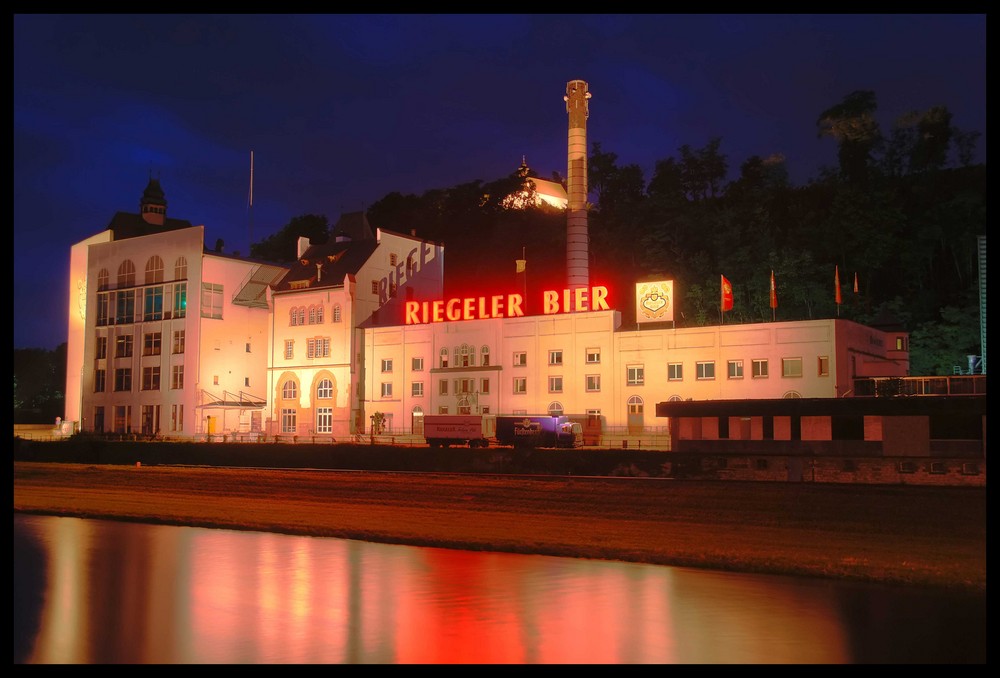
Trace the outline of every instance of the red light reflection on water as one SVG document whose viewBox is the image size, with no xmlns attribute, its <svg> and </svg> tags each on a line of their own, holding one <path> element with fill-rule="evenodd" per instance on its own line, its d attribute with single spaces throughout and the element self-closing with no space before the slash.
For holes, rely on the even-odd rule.
<svg viewBox="0 0 1000 678">
<path fill-rule="evenodd" d="M 402 547 L 341 540 L 67 519 L 39 521 L 46 603 L 39 620 L 31 663 L 598 663 L 842 663 L 850 658 L 834 593 L 804 592 L 788 580 L 599 561 Z"/>
</svg>

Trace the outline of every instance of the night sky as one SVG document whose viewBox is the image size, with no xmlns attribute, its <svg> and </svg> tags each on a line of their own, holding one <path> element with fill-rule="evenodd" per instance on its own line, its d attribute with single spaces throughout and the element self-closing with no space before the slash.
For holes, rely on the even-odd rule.
<svg viewBox="0 0 1000 678">
<path fill-rule="evenodd" d="M 855 90 L 874 90 L 883 134 L 902 113 L 946 105 L 958 129 L 982 133 L 974 161 L 986 162 L 986 14 L 905 15 L 143 15 L 14 15 L 14 348 L 54 348 L 67 339 L 67 273 L 70 245 L 105 229 L 116 211 L 135 212 L 150 175 L 161 180 L 171 217 L 205 225 L 207 245 L 223 238 L 226 252 L 242 252 L 301 214 L 324 214 L 332 225 L 341 213 L 361 210 L 392 192 L 413 193 L 510 175 L 523 160 L 542 177 L 566 173 L 567 117 L 563 97 L 567 80 L 585 79 L 592 94 L 587 140 L 618 156 L 618 165 L 638 164 L 649 181 L 656 161 L 674 156 L 684 143 L 697 150 L 719 136 L 732 181 L 749 155 L 784 154 L 793 184 L 802 185 L 837 163 L 835 141 L 817 137 L 817 116 Z M 252 211 L 249 206 L 251 150 L 254 157 Z"/>
</svg>

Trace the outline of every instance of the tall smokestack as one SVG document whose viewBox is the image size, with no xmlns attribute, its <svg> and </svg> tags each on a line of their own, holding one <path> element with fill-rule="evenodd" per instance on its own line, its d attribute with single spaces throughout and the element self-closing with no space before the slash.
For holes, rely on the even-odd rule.
<svg viewBox="0 0 1000 678">
<path fill-rule="evenodd" d="M 569 288 L 589 287 L 589 243 L 587 213 L 587 149 L 586 126 L 589 115 L 589 101 L 591 97 L 587 82 L 580 80 L 571 80 L 567 84 L 564 98 L 569 118 L 567 191 L 568 195 L 567 224 L 567 283 Z"/>
</svg>

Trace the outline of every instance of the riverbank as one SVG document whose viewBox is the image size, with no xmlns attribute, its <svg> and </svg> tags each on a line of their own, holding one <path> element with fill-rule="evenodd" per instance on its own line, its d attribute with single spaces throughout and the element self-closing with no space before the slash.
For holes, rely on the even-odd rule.
<svg viewBox="0 0 1000 678">
<path fill-rule="evenodd" d="M 986 489 L 691 481 L 644 478 L 579 478 L 309 470 L 266 470 L 208 467 L 139 466 L 14 462 L 14 510 L 22 512 L 333 537 L 378 542 L 616 560 L 750 572 L 797 575 L 986 591 Z"/>
</svg>

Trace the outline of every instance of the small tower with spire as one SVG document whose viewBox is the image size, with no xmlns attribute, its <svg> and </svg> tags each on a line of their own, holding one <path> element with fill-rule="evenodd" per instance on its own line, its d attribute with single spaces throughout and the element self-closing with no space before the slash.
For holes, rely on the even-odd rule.
<svg viewBox="0 0 1000 678">
<path fill-rule="evenodd" d="M 155 179 L 150 176 L 149 182 L 143 193 L 140 203 L 140 214 L 144 221 L 150 224 L 161 226 L 165 224 L 167 203 L 165 196 L 158 179 Z"/>
</svg>

